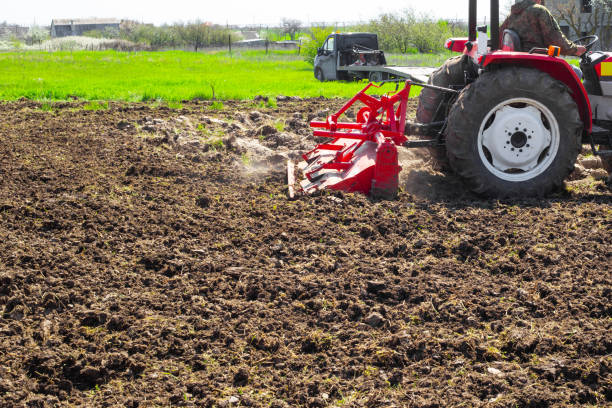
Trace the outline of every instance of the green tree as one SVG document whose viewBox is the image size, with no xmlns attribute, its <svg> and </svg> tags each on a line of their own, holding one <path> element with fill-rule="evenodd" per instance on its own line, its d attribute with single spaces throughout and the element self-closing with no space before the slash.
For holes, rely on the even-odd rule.
<svg viewBox="0 0 612 408">
<path fill-rule="evenodd" d="M 442 20 L 436 20 L 426 15 L 417 15 L 413 9 L 407 9 L 397 14 L 384 14 L 364 25 L 359 26 L 359 30 L 377 33 L 379 40 L 379 46 L 383 51 L 405 53 L 413 50 L 422 53 L 442 52 L 446 38 L 465 35 L 465 30 Z"/>
<path fill-rule="evenodd" d="M 314 59 L 317 54 L 318 49 L 323 46 L 323 44 L 328 35 L 329 35 L 333 32 L 333 28 L 329 27 L 321 26 L 316 26 L 311 28 L 309 33 L 311 38 L 302 45 L 302 50 L 304 57 L 305 61 L 310 63 L 314 63 Z"/>
</svg>

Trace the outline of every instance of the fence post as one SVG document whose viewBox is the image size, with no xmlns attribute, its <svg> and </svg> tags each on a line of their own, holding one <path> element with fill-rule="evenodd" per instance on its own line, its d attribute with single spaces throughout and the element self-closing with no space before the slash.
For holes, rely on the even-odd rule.
<svg viewBox="0 0 612 408">
<path fill-rule="evenodd" d="M 232 56 L 231 41 L 231 34 L 228 34 L 228 41 L 229 53 L 230 57 Z"/>
<path fill-rule="evenodd" d="M 265 47 L 266 55 L 268 55 L 268 51 L 269 45 L 268 46 L 269 41 L 266 37 L 265 43 Z"/>
<path fill-rule="evenodd" d="M 298 56 L 299 56 L 301 52 L 301 48 L 302 42 L 300 38 L 298 45 L 298 54 L 297 52 Z"/>
</svg>

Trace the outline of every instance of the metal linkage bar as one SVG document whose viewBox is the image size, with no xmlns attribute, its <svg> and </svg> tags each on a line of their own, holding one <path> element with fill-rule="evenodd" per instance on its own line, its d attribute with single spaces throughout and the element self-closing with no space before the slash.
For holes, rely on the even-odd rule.
<svg viewBox="0 0 612 408">
<path fill-rule="evenodd" d="M 456 94 L 460 93 L 460 90 L 457 90 L 449 88 L 441 87 L 433 85 L 421 83 L 414 83 L 414 82 L 410 84 L 412 85 L 430 89 L 435 90 L 442 92 L 452 93 Z"/>
</svg>

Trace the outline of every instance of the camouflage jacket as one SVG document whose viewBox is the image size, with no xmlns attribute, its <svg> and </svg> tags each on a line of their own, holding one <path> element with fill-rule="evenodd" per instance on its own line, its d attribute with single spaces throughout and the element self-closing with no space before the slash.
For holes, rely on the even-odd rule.
<svg viewBox="0 0 612 408">
<path fill-rule="evenodd" d="M 500 28 L 500 40 L 503 41 L 503 33 L 505 29 L 510 29 L 515 31 L 519 36 L 521 41 L 522 51 L 526 52 L 535 47 L 546 48 L 551 45 L 557 46 L 561 48 L 561 53 L 567 55 L 575 55 L 577 50 L 577 45 L 568 40 L 562 32 L 558 24 L 547 8 L 541 5 L 537 4 L 532 0 L 524 0 L 512 6 L 511 13 Z"/>
</svg>

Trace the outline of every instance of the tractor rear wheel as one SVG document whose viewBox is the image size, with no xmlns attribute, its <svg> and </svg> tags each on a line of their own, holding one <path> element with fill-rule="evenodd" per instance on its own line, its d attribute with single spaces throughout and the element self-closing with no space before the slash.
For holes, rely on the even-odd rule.
<svg viewBox="0 0 612 408">
<path fill-rule="evenodd" d="M 425 124 L 444 120 L 448 111 L 448 103 L 443 103 L 446 96 L 444 93 L 427 88 L 423 88 L 419 96 L 416 117 L 416 122 Z M 462 56 L 456 56 L 445 61 L 445 63 L 432 73 L 428 80 L 428 84 L 447 88 L 451 85 L 458 85 L 464 83 L 464 74 L 461 62 Z M 432 166 L 437 170 L 444 170 L 448 169 L 448 163 L 444 146 L 428 148 L 430 154 L 432 159 Z"/>
<path fill-rule="evenodd" d="M 449 113 L 446 135 L 446 145 L 449 162 L 453 170 L 465 179 L 470 188 L 475 192 L 483 195 L 501 197 L 542 196 L 563 185 L 563 181 L 571 172 L 581 148 L 581 137 L 583 125 L 577 107 L 566 86 L 545 73 L 534 69 L 512 67 L 484 73 L 477 80 L 462 91 Z"/>
</svg>

